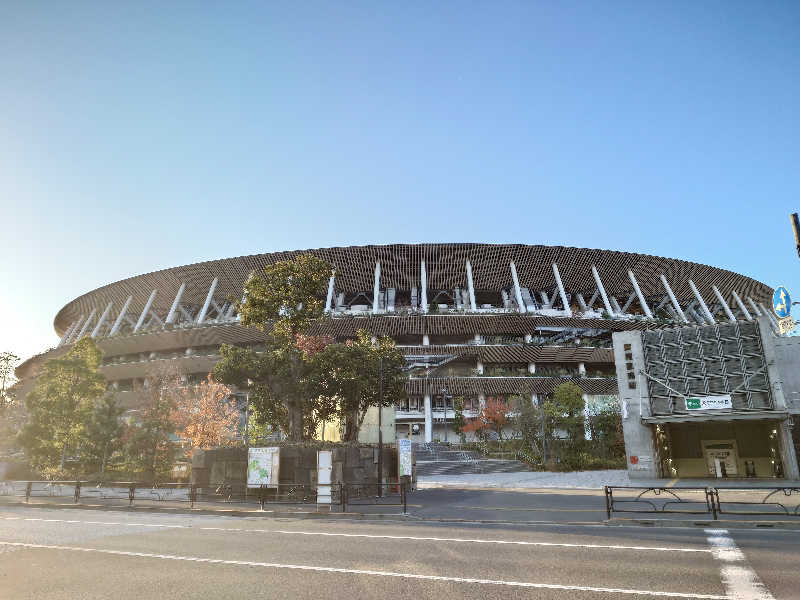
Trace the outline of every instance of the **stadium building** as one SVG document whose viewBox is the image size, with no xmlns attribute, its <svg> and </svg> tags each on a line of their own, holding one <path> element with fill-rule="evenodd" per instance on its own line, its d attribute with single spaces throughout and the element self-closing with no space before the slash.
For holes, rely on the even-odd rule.
<svg viewBox="0 0 800 600">
<path fill-rule="evenodd" d="M 92 336 L 104 353 L 102 370 L 127 407 L 136 408 L 136 385 L 156 363 L 168 361 L 192 378 L 203 378 L 219 359 L 218 348 L 223 343 L 259 348 L 264 335 L 258 330 L 241 326 L 232 299 L 240 298 L 249 273 L 309 251 L 334 266 L 324 301 L 330 317 L 317 323 L 315 332 L 341 340 L 354 337 L 358 329 L 392 337 L 407 357 L 410 369 L 407 398 L 394 408 L 394 435 L 419 441 L 452 440 L 453 396 L 465 398 L 465 416 L 475 415 L 487 398 L 522 396 L 537 402 L 550 395 L 559 383 L 571 380 L 583 390 L 587 404 L 618 398 L 618 373 L 611 341 L 614 332 L 647 332 L 673 327 L 708 326 L 719 322 L 750 323 L 760 316 L 769 319 L 772 288 L 755 280 L 726 270 L 680 260 L 617 251 L 532 245 L 450 244 L 359 246 L 270 253 L 197 263 L 139 275 L 100 287 L 67 303 L 56 315 L 54 326 L 61 340 L 58 346 L 24 362 L 16 373 L 29 387 L 41 362 L 63 353 L 82 336 Z M 627 390 L 629 375 L 622 370 L 620 380 Z"/>
</svg>

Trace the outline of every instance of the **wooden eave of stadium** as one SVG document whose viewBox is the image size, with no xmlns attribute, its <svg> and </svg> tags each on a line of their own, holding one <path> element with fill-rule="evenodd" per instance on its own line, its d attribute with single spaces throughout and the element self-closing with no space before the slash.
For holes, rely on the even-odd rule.
<svg viewBox="0 0 800 600">
<path fill-rule="evenodd" d="M 551 394 L 559 384 L 569 382 L 576 384 L 585 394 L 616 394 L 618 389 L 616 378 L 580 378 L 558 377 L 431 377 L 429 378 L 411 378 L 406 385 L 407 394 L 415 396 L 422 396 L 428 394 L 433 396 L 440 395 L 442 390 L 446 388 L 448 395 L 496 395 L 519 394 Z"/>
<path fill-rule="evenodd" d="M 449 290 L 467 287 L 466 260 L 471 262 L 475 290 L 496 292 L 513 284 L 509 264 L 514 260 L 520 285 L 535 290 L 556 290 L 552 264 L 557 263 L 564 286 L 568 293 L 592 294 L 596 288 L 590 267 L 596 266 L 608 294 L 620 296 L 630 294 L 632 287 L 626 271 L 633 271 L 646 298 L 659 299 L 665 294 L 658 275 L 664 274 L 680 301 L 690 301 L 694 296 L 687 280 L 692 279 L 705 299 L 713 300 L 712 285 L 716 285 L 728 302 L 733 303 L 731 292 L 735 290 L 743 297 L 752 296 L 756 302 L 768 302 L 773 290 L 756 280 L 730 271 L 692 262 L 642 254 L 594 249 L 540 245 L 448 243 L 444 244 L 404 244 L 339 247 L 260 254 L 195 263 L 131 277 L 93 290 L 68 303 L 56 315 L 54 326 L 60 336 L 74 320 L 112 302 L 117 311 L 131 295 L 130 313 L 140 313 L 152 290 L 159 290 L 151 308 L 160 314 L 167 313 L 181 283 L 187 285 L 181 302 L 189 307 L 202 305 L 212 279 L 218 279 L 215 297 L 240 299 L 245 280 L 251 272 L 258 272 L 273 263 L 309 252 L 329 262 L 336 271 L 335 292 L 372 291 L 376 262 L 381 264 L 381 287 L 408 290 L 421 285 L 421 262 L 425 260 L 427 285 L 430 290 Z"/>
<path fill-rule="evenodd" d="M 400 348 L 404 355 L 454 355 L 459 357 L 475 359 L 487 364 L 496 363 L 547 363 L 551 362 L 564 363 L 600 363 L 609 364 L 614 362 L 612 349 L 587 347 L 520 345 L 437 345 L 433 346 L 404 346 Z"/>
</svg>

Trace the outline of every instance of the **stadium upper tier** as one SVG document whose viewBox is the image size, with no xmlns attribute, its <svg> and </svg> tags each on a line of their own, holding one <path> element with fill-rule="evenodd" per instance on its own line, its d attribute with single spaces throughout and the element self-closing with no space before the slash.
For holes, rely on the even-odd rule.
<svg viewBox="0 0 800 600">
<path fill-rule="evenodd" d="M 623 252 L 555 246 L 472 244 L 399 244 L 380 246 L 356 246 L 269 253 L 197 263 L 139 275 L 100 287 L 69 302 L 56 315 L 54 326 L 61 338 L 60 350 L 87 334 L 101 341 L 106 354 L 174 348 L 184 343 L 195 345 L 259 341 L 261 333 L 240 327 L 235 308 L 248 275 L 276 262 L 309 252 L 329 262 L 334 270 L 325 295 L 326 311 L 334 317 L 319 324 L 318 331 L 340 338 L 354 335 L 361 326 L 377 334 L 434 336 L 485 335 L 536 335 L 537 328 L 574 328 L 616 330 L 651 327 L 658 323 L 698 323 L 752 318 L 767 310 L 773 289 L 755 280 L 726 270 L 681 260 Z M 54 354 L 50 351 L 21 365 L 20 371 L 27 372 L 31 364 Z M 446 339 L 425 344 L 455 343 Z"/>
</svg>

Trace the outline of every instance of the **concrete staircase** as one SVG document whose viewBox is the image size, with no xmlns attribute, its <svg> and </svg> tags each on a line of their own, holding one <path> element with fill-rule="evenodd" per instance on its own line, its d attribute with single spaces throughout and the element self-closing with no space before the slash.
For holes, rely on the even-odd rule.
<svg viewBox="0 0 800 600">
<path fill-rule="evenodd" d="M 487 459 L 477 452 L 451 449 L 450 445 L 434 443 L 426 443 L 424 444 L 414 444 L 416 457 L 417 475 L 424 476 L 501 473 L 530 471 L 526 464 L 516 460 Z"/>
</svg>

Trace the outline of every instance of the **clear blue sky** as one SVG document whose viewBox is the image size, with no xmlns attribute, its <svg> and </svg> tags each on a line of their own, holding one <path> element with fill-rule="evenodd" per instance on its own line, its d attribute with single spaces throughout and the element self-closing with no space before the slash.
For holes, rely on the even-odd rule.
<svg viewBox="0 0 800 600">
<path fill-rule="evenodd" d="M 56 343 L 51 320 L 67 301 L 98 286 L 139 273 L 207 259 L 285 249 L 370 243 L 459 241 L 561 244 L 653 253 L 726 267 L 800 294 L 800 264 L 794 250 L 788 214 L 800 208 L 800 4 L 773 2 L 252 2 L 25 2 L 6 2 L 0 22 L 0 283 L 0 348 L 28 356 Z"/>
</svg>

